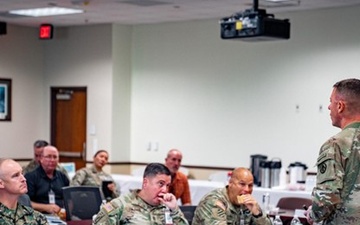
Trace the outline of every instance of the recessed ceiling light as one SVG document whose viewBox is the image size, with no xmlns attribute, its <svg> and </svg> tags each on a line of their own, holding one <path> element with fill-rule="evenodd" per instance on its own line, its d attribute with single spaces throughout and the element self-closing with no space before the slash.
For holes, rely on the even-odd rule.
<svg viewBox="0 0 360 225">
<path fill-rule="evenodd" d="M 47 7 L 45 8 L 36 8 L 30 9 L 10 10 L 9 12 L 10 14 L 14 14 L 18 15 L 35 17 L 50 16 L 60 15 L 73 14 L 82 13 L 85 11 L 80 9 L 75 9 L 59 7 Z"/>
</svg>

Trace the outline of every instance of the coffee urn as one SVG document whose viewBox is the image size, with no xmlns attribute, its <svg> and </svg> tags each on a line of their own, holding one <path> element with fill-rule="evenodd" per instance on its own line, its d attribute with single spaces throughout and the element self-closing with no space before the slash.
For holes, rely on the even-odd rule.
<svg viewBox="0 0 360 225">
<path fill-rule="evenodd" d="M 261 161 L 260 163 L 260 167 L 261 173 L 260 171 L 261 177 L 261 187 L 268 188 L 270 188 L 271 183 L 271 179 L 270 168 L 271 161 Z"/>
<path fill-rule="evenodd" d="M 280 185 L 280 173 L 282 165 L 281 160 L 278 158 L 274 158 L 270 163 L 270 175 L 271 179 L 270 183 L 270 187 L 275 187 Z"/>
<path fill-rule="evenodd" d="M 303 183 L 305 183 L 306 177 L 306 171 L 308 167 L 304 164 L 300 162 L 293 162 L 295 163 L 290 163 L 289 168 L 288 166 L 289 170 L 290 184 Z"/>
<path fill-rule="evenodd" d="M 256 155 L 251 155 L 251 160 L 250 169 L 254 177 L 254 184 L 257 186 L 261 186 L 261 178 L 260 163 L 261 161 L 265 161 L 267 158 L 267 156 L 259 154 L 254 154 Z"/>
</svg>

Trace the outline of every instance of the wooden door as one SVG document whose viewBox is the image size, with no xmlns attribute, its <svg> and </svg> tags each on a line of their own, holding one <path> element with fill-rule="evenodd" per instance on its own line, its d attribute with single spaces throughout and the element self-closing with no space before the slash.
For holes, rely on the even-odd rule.
<svg viewBox="0 0 360 225">
<path fill-rule="evenodd" d="M 51 144 L 58 148 L 60 157 L 60 162 L 75 162 L 76 168 L 77 170 L 85 166 L 86 162 L 86 100 L 87 92 L 86 87 L 51 87 Z"/>
</svg>

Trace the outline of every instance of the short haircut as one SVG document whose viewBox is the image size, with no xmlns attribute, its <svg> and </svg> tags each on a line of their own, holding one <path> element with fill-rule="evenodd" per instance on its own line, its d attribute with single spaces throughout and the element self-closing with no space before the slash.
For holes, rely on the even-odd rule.
<svg viewBox="0 0 360 225">
<path fill-rule="evenodd" d="M 36 140 L 34 143 L 34 147 L 37 148 L 48 146 L 49 144 L 47 141 L 43 140 Z"/>
<path fill-rule="evenodd" d="M 143 178 L 150 177 L 155 177 L 157 175 L 166 175 L 171 176 L 171 173 L 169 169 L 164 165 L 160 163 L 151 163 L 146 166 L 143 176 Z"/>
<path fill-rule="evenodd" d="M 333 86 L 336 90 L 337 97 L 341 100 L 345 101 L 348 104 L 350 113 L 354 113 L 359 114 L 360 110 L 360 80 L 352 78 L 353 79 L 348 79 L 342 80 L 334 84 Z"/>
<path fill-rule="evenodd" d="M 109 155 L 107 151 L 105 150 L 98 150 L 94 155 L 93 157 L 95 157 L 99 154 L 103 152 L 107 154 L 108 155 Z"/>
</svg>

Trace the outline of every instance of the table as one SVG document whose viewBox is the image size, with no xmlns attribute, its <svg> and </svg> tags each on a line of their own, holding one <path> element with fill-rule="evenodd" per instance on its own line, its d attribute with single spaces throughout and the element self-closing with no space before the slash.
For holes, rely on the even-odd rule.
<svg viewBox="0 0 360 225">
<path fill-rule="evenodd" d="M 311 192 L 309 191 L 298 191 L 300 190 L 295 191 L 276 189 L 266 188 L 258 187 L 254 187 L 253 192 L 252 194 L 259 203 L 262 203 L 262 199 L 264 194 L 268 193 L 270 197 L 270 205 L 276 206 L 280 198 L 285 197 L 294 197 L 307 198 L 311 198 Z"/>
<path fill-rule="evenodd" d="M 270 204 L 275 206 L 280 198 L 285 197 L 296 197 L 311 198 L 311 192 L 303 191 L 296 191 L 282 190 L 272 189 L 268 188 L 254 187 L 252 194 L 259 203 L 260 204 L 262 203 L 262 199 L 264 194 L 269 193 L 270 197 Z M 205 180 L 199 180 L 189 179 L 189 183 L 191 195 L 192 204 L 197 205 L 200 201 L 203 196 L 216 188 L 220 188 L 226 185 L 222 182 L 211 181 Z M 141 189 L 142 183 L 142 177 L 138 176 L 127 175 L 121 174 L 112 174 L 112 176 L 115 181 L 120 189 L 121 194 L 129 193 L 130 189 Z"/>
</svg>

